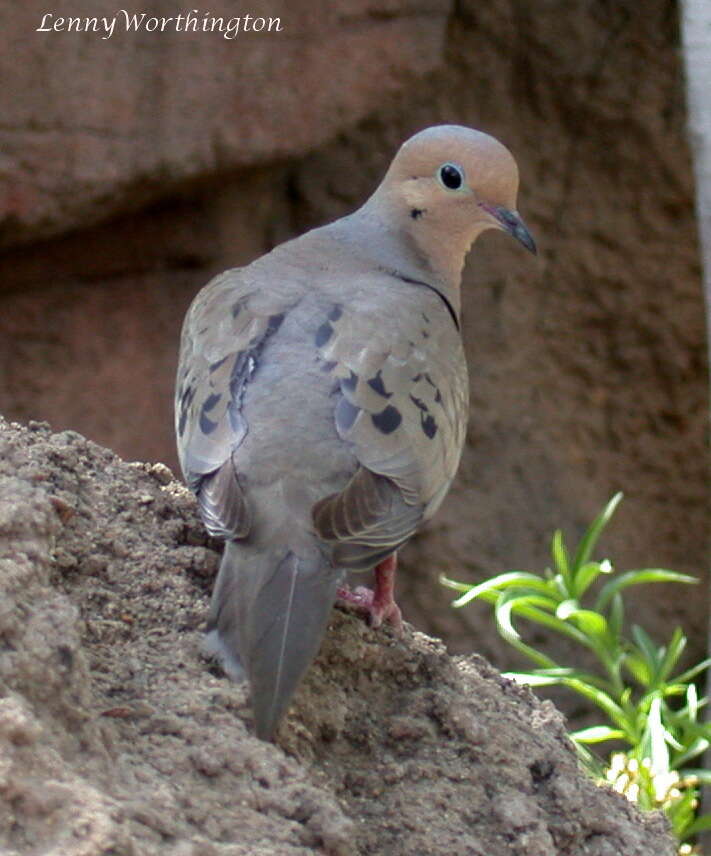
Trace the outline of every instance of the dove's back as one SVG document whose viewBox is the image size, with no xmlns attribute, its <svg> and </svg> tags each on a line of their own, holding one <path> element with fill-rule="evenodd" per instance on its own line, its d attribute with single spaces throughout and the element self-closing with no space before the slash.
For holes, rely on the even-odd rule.
<svg viewBox="0 0 711 856">
<path fill-rule="evenodd" d="M 212 601 L 208 641 L 235 678 L 243 667 L 250 680 L 258 736 L 270 737 L 304 670 L 317 651 L 346 566 L 365 570 L 392 553 L 439 504 L 456 470 L 463 440 L 466 411 L 466 368 L 453 312 L 436 292 L 424 284 L 382 269 L 362 249 L 342 241 L 344 220 L 283 245 L 250 266 L 217 276 L 195 299 L 184 324 L 176 400 L 176 426 L 181 464 L 188 483 L 196 493 L 207 528 L 227 541 Z M 313 511 L 318 502 L 341 495 L 360 473 L 347 497 L 345 518 L 334 524 L 340 508 L 325 508 L 321 532 L 314 526 Z M 439 387 L 431 380 L 439 365 L 443 369 Z"/>
</svg>

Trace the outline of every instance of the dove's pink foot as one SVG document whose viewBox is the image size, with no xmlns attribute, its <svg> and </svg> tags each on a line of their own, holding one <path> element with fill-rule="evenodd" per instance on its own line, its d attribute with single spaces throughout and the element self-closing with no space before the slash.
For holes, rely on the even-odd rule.
<svg viewBox="0 0 711 856">
<path fill-rule="evenodd" d="M 398 632 L 402 631 L 403 625 L 401 612 L 394 599 L 394 582 L 397 563 L 397 557 L 395 553 L 375 567 L 375 585 L 373 590 L 360 586 L 352 590 L 345 586 L 338 589 L 338 598 L 368 615 L 371 626 L 378 627 L 385 621 L 389 621 Z"/>
</svg>

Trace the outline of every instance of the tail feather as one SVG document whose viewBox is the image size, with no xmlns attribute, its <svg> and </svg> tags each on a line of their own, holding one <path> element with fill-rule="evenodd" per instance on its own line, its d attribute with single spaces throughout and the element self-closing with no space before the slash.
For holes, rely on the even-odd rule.
<svg viewBox="0 0 711 856">
<path fill-rule="evenodd" d="M 213 596 L 208 638 L 212 638 L 212 649 L 220 651 L 229 675 L 232 664 L 242 665 L 250 683 L 257 735 L 264 740 L 271 738 L 303 674 L 318 651 L 342 575 L 333 569 L 323 556 L 315 550 L 313 556 L 303 559 L 287 548 L 274 548 L 261 552 L 228 541 Z"/>
<path fill-rule="evenodd" d="M 235 651 L 227 647 L 223 642 L 216 627 L 208 630 L 204 642 L 204 651 L 207 656 L 215 658 L 219 660 L 226 674 L 236 683 L 241 683 L 247 679 L 246 672 Z"/>
</svg>

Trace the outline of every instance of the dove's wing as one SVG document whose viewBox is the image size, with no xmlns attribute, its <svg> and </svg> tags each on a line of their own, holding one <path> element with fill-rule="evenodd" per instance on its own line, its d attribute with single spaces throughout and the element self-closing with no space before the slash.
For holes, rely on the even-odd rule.
<svg viewBox="0 0 711 856">
<path fill-rule="evenodd" d="M 352 305 L 337 309 L 322 326 L 319 343 L 320 356 L 331 365 L 338 384 L 333 418 L 339 435 L 353 450 L 361 466 L 342 491 L 318 501 L 314 509 L 314 525 L 319 536 L 334 545 L 333 562 L 352 568 L 370 567 L 395 550 L 411 536 L 420 522 L 432 515 L 443 498 L 456 472 L 464 439 L 468 401 L 467 371 L 456 316 L 445 299 L 425 284 L 395 278 L 381 287 L 388 296 L 374 313 Z M 395 315 L 382 316 L 384 308 Z"/>
<path fill-rule="evenodd" d="M 179 457 L 186 481 L 197 496 L 204 521 L 211 534 L 227 538 L 245 537 L 250 529 L 251 512 L 232 459 L 249 429 L 242 405 L 245 391 L 270 340 L 278 331 L 293 299 L 280 290 L 261 291 L 243 270 L 235 269 L 226 272 L 208 284 L 191 306 L 183 327 L 175 404 L 176 429 Z"/>
</svg>

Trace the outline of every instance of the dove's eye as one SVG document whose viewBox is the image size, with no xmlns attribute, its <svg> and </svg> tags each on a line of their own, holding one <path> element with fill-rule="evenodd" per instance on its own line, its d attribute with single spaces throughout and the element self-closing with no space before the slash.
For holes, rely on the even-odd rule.
<svg viewBox="0 0 711 856">
<path fill-rule="evenodd" d="M 440 181 L 444 187 L 450 190 L 457 190 L 463 185 L 464 179 L 462 168 L 452 163 L 445 163 L 438 169 L 438 176 Z"/>
</svg>

